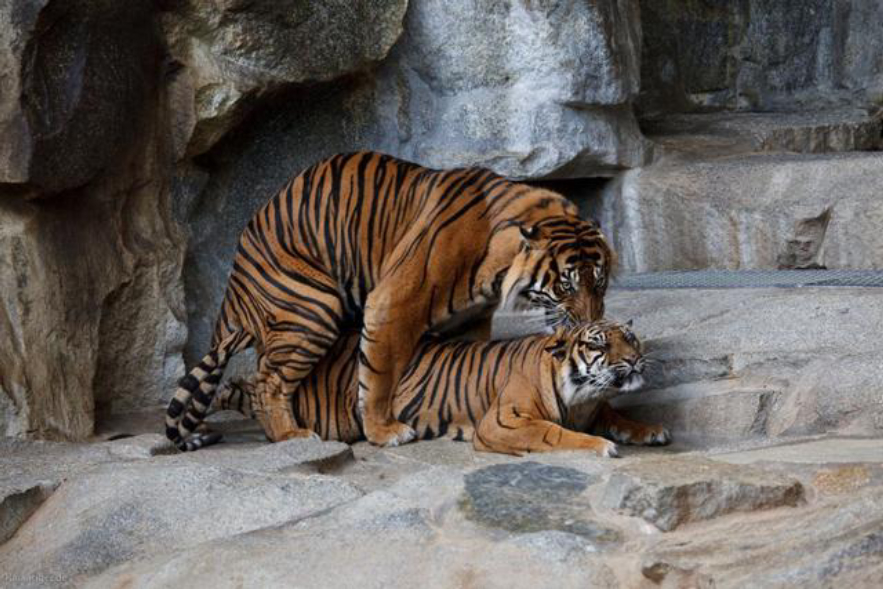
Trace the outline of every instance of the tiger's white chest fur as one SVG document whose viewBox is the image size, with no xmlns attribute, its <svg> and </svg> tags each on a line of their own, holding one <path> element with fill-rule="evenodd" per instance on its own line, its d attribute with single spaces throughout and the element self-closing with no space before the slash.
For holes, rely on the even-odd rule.
<svg viewBox="0 0 883 589">
<path fill-rule="evenodd" d="M 561 387 L 562 393 L 562 400 L 564 404 L 568 409 L 573 408 L 591 401 L 595 402 L 606 401 L 625 391 L 609 387 L 600 388 L 591 383 L 587 383 L 580 385 L 576 384 L 570 373 L 572 369 L 569 366 L 564 368 L 563 382 Z"/>
</svg>

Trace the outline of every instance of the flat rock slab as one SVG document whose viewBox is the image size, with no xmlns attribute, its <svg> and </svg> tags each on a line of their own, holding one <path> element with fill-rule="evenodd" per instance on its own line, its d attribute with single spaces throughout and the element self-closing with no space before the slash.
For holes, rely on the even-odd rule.
<svg viewBox="0 0 883 589">
<path fill-rule="evenodd" d="M 697 457 L 689 460 L 665 458 L 628 465 L 618 469 L 612 474 L 603 495 L 602 505 L 625 514 L 642 518 L 665 532 L 689 523 L 712 519 L 732 512 L 747 512 L 785 506 L 793 507 L 804 501 L 804 488 L 798 481 L 773 473 L 748 467 L 720 463 Z"/>
<path fill-rule="evenodd" d="M 748 437 L 778 437 L 840 432 L 852 435 L 879 435 L 883 430 L 883 376 L 877 368 L 883 348 L 878 332 L 883 320 L 883 290 L 876 288 L 815 287 L 798 289 L 682 289 L 611 292 L 607 306 L 610 317 L 634 320 L 635 329 L 644 342 L 647 355 L 655 359 L 647 378 L 650 388 L 613 400 L 638 418 L 662 420 L 676 435 L 715 436 L 736 440 Z"/>
<path fill-rule="evenodd" d="M 231 468 L 190 464 L 103 465 L 90 473 L 64 483 L 0 550 L 0 561 L 5 574 L 18 579 L 58 578 L 72 580 L 95 573 L 144 553 L 157 553 L 279 524 L 321 512 L 341 503 L 357 499 L 361 494 L 356 488 L 342 481 L 316 475 L 307 477 L 242 471 Z"/>
<path fill-rule="evenodd" d="M 305 587 L 413 586 L 416 577 L 424 587 L 538 587 L 554 578 L 557 587 L 615 587 L 613 572 L 599 560 L 595 541 L 580 535 L 557 530 L 513 532 L 476 523 L 464 516 L 459 506 L 468 485 L 460 469 L 437 465 L 409 475 L 383 488 L 320 515 L 270 529 L 258 530 L 216 542 L 184 548 L 175 555 L 163 554 L 114 567 L 89 582 L 86 587 L 162 587 L 187 585 L 192 587 L 281 586 L 292 584 Z M 506 486 L 500 476 L 520 472 L 522 477 L 512 486 L 521 490 L 521 497 L 539 501 L 530 491 L 536 487 L 546 488 L 567 504 L 595 478 L 576 468 L 548 468 L 536 462 L 514 460 L 510 470 L 471 471 L 479 481 Z M 530 482 L 538 474 L 537 484 Z"/>
<path fill-rule="evenodd" d="M 616 542 L 620 537 L 616 531 L 598 523 L 592 516 L 592 509 L 588 500 L 583 494 L 590 484 L 597 482 L 598 478 L 575 469 L 541 464 L 531 461 L 511 464 L 502 464 L 485 467 L 465 475 L 465 493 L 460 508 L 467 514 L 467 518 L 482 525 L 520 533 L 556 530 L 578 535 L 601 544 Z"/>
<path fill-rule="evenodd" d="M 474 452 L 469 444 L 440 440 L 387 449 L 297 440 L 278 444 L 228 443 L 190 454 L 156 454 L 161 438 L 146 436 L 86 445 L 22 443 L 14 459 L 0 454 L 0 467 L 15 464 L 28 481 L 47 479 L 64 481 L 0 548 L 0 587 L 221 587 L 294 585 L 306 587 L 411 586 L 417 577 L 428 587 L 539 587 L 554 579 L 556 587 L 633 587 L 652 581 L 665 585 L 738 587 L 767 582 L 785 587 L 790 578 L 812 587 L 814 579 L 865 586 L 870 575 L 880 571 L 881 468 L 869 462 L 809 464 L 782 462 L 760 466 L 724 463 L 714 457 L 760 450 L 748 444 L 670 454 L 634 447 L 617 461 L 574 452 L 544 454 L 523 458 Z M 618 487 L 624 508 L 611 508 L 606 502 Z M 36 492 L 21 487 L 28 510 L 37 503 Z M 807 440 L 808 452 L 821 456 L 821 439 Z M 667 517 L 673 528 L 665 533 L 649 533 L 654 525 L 664 529 Z M 61 460 L 78 466 L 52 471 Z M 814 489 L 803 498 L 803 488 L 793 478 Z"/>
</svg>

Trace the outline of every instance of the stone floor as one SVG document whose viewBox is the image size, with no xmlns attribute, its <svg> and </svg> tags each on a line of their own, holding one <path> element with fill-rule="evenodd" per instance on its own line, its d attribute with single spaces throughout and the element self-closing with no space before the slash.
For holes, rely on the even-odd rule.
<svg viewBox="0 0 883 589">
<path fill-rule="evenodd" d="M 665 448 L 622 447 L 622 459 L 604 459 L 573 453 L 511 457 L 473 452 L 470 444 L 445 441 L 421 442 L 394 449 L 303 440 L 268 445 L 254 424 L 222 413 L 212 418 L 225 435 L 225 443 L 196 453 L 177 454 L 159 434 L 162 408 L 105 421 L 91 443 L 77 444 L 5 440 L 0 443 L 0 587 L 381 587 L 420 586 L 433 587 L 883 587 L 883 387 L 880 380 L 880 289 L 811 288 L 611 292 L 608 309 L 613 318 L 632 319 L 659 371 L 649 376 L 657 386 L 622 399 L 623 410 L 670 424 L 676 442 Z M 498 334 L 519 330 L 511 318 L 498 323 Z"/>
<path fill-rule="evenodd" d="M 470 444 L 445 441 L 423 442 L 389 450 L 306 440 L 265 445 L 252 424 L 223 422 L 227 443 L 192 454 L 175 454 L 158 433 L 88 444 L 2 442 L 0 453 L 0 587 L 240 587 L 245 586 L 358 587 L 391 586 L 468 587 L 751 587 L 835 586 L 879 587 L 883 580 L 883 439 L 829 436 L 699 447 L 679 444 L 663 449 L 626 448 L 619 460 L 567 453 L 518 458 L 474 453 Z"/>
</svg>

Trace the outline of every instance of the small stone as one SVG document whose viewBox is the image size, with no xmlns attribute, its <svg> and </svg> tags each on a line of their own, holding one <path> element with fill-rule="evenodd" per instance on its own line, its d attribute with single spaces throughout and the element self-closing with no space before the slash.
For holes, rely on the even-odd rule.
<svg viewBox="0 0 883 589">
<path fill-rule="evenodd" d="M 853 492 L 869 483 L 871 479 L 871 469 L 866 465 L 850 465 L 832 469 L 826 469 L 819 472 L 813 477 L 813 486 L 824 494 L 841 494 Z"/>
</svg>

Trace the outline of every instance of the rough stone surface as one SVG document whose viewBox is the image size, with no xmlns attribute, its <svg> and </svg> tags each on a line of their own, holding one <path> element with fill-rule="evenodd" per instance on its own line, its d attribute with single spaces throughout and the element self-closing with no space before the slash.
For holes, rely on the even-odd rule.
<svg viewBox="0 0 883 589">
<path fill-rule="evenodd" d="M 129 450 L 155 447 L 154 434 L 110 442 L 78 444 L 19 441 L 0 448 L 0 488 L 62 483 L 0 549 L 0 584 L 17 587 L 131 587 L 275 585 L 333 586 L 411 586 L 418 575 L 426 586 L 537 587 L 553 579 L 560 587 L 712 586 L 719 587 L 776 586 L 850 583 L 870 587 L 883 571 L 880 543 L 883 467 L 879 461 L 852 462 L 859 442 L 865 453 L 878 451 L 880 440 L 817 438 L 770 446 L 770 442 L 690 448 L 624 448 L 623 459 L 611 460 L 575 452 L 514 457 L 474 452 L 469 444 L 440 440 L 384 450 L 361 443 L 350 449 L 343 445 L 302 439 L 275 445 L 229 442 L 192 454 L 154 455 Z M 616 534 L 619 542 L 602 542 L 579 527 L 586 521 Z M 620 494 L 633 506 L 645 502 L 638 517 L 605 502 Z M 643 519 L 648 506 L 658 510 L 654 522 L 680 524 L 665 533 Z M 343 454 L 351 456 L 331 467 L 319 462 Z M 752 465 L 734 464 L 741 457 L 750 456 Z"/>
<path fill-rule="evenodd" d="M 157 458 L 152 461 L 97 465 L 67 479 L 45 503 L 0 550 L 0 559 L 5 576 L 18 579 L 55 578 L 75 582 L 82 575 L 90 575 L 145 552 L 166 552 L 212 540 L 307 517 L 360 497 L 361 493 L 349 483 L 319 475 L 296 474 L 291 470 L 339 452 L 342 445 L 298 440 L 229 456 L 222 453 L 205 453 L 210 458 L 195 461 L 188 455 Z M 41 586 L 37 583 L 23 582 L 19 586 Z"/>
<path fill-rule="evenodd" d="M 883 455 L 883 441 L 879 438 L 845 438 L 827 437 L 821 439 L 763 449 L 750 449 L 734 452 L 728 452 L 713 456 L 714 459 L 734 464 L 751 464 L 763 461 L 769 461 L 804 464 L 835 463 L 880 463 Z M 867 473 L 866 467 L 856 467 L 860 469 L 852 471 L 853 476 L 862 472 Z"/>
<path fill-rule="evenodd" d="M 641 108 L 646 112 L 663 111 L 680 111 L 707 106 L 760 110 L 781 107 L 792 109 L 795 105 L 812 107 L 842 103 L 879 103 L 883 95 L 883 63 L 880 37 L 873 32 L 883 16 L 883 5 L 877 0 L 754 0 L 677 2 L 673 1 L 643 0 L 641 6 L 643 36 Z"/>
<path fill-rule="evenodd" d="M 291 0 L 258 3 L 239 0 L 189 0 L 172 4 L 163 16 L 163 26 L 173 56 L 181 69 L 175 73 L 174 90 L 177 100 L 175 128 L 180 130 L 178 156 L 193 156 L 207 151 L 226 133 L 240 123 L 255 106 L 260 97 L 287 85 L 305 85 L 323 82 L 368 69 L 384 58 L 401 34 L 407 0 L 337 0 L 319 3 Z"/>
<path fill-rule="evenodd" d="M 609 298 L 608 311 L 611 317 L 634 320 L 635 330 L 642 336 L 648 355 L 657 361 L 647 380 L 657 389 L 615 399 L 614 404 L 627 408 L 633 417 L 662 420 L 677 435 L 736 439 L 754 436 L 777 436 L 838 431 L 861 435 L 878 435 L 883 428 L 883 381 L 879 374 L 880 342 L 875 333 L 882 321 L 879 288 L 807 288 L 803 289 L 753 289 L 648 291 L 616 292 Z"/>
<path fill-rule="evenodd" d="M 619 534 L 589 519 L 592 512 L 590 503 L 581 494 L 593 480 L 590 476 L 577 470 L 528 462 L 517 464 L 503 464 L 486 467 L 467 474 L 465 478 L 465 494 L 461 508 L 466 512 L 469 519 L 484 525 L 522 533 L 557 530 L 584 537 L 600 544 L 616 541 Z"/>
<path fill-rule="evenodd" d="M 92 434 L 96 413 L 130 409 L 156 403 L 173 389 L 175 380 L 183 374 L 181 351 L 186 337 L 181 272 L 183 261 L 183 234 L 173 223 L 164 181 L 158 175 L 161 139 L 153 135 L 150 122 L 143 122 L 142 143 L 126 155 L 125 164 L 85 190 L 74 191 L 52 201 L 25 202 L 16 198 L 0 197 L 0 366 L 0 432 L 7 436 L 82 439 Z"/>
<path fill-rule="evenodd" d="M 51 490 L 42 485 L 27 485 L 23 487 L 0 487 L 0 545 L 8 540 L 37 508 L 43 503 L 51 492 Z"/>
<path fill-rule="evenodd" d="M 3 3 L 0 9 L 0 79 L 4 91 L 0 97 L 0 183 L 25 184 L 47 192 L 57 192 L 83 185 L 115 162 L 120 148 L 134 137 L 133 122 L 148 104 L 147 100 L 159 65 L 159 43 L 151 2 L 140 1 L 121 3 L 110 0 L 22 0 Z"/>
<path fill-rule="evenodd" d="M 824 155 L 757 155 L 689 162 L 665 163 L 624 173 L 604 189 L 597 211 L 603 227 L 619 253 L 622 270 L 638 272 L 707 268 L 750 269 L 824 266 L 831 269 L 883 269 L 883 236 L 877 229 L 883 221 L 883 204 L 877 188 L 883 180 L 883 155 L 873 152 Z"/>
<path fill-rule="evenodd" d="M 672 459 L 657 459 L 619 468 L 613 473 L 604 491 L 602 506 L 641 518 L 666 532 L 686 524 L 710 519 L 730 513 L 761 510 L 785 506 L 793 507 L 804 501 L 804 489 L 798 481 L 745 467 L 739 468 L 698 458 L 687 461 Z"/>
<path fill-rule="evenodd" d="M 789 509 L 784 517 L 773 511 L 727 525 L 713 526 L 705 533 L 692 535 L 688 528 L 666 535 L 648 555 L 647 561 L 702 578 L 706 586 L 730 588 L 753 587 L 785 588 L 799 586 L 838 586 L 877 587 L 883 580 L 883 545 L 880 534 L 883 519 L 876 506 L 883 498 L 879 486 L 864 488 L 851 494 L 847 500 L 841 496 L 828 500 L 823 500 L 810 509 Z M 675 582 L 679 575 L 675 574 L 666 580 Z"/>
<path fill-rule="evenodd" d="M 431 166 L 483 165 L 509 177 L 582 176 L 641 164 L 643 143 L 628 104 L 638 91 L 640 36 L 637 1 L 625 0 L 606 2 L 514 3 L 499 1 L 479 5 L 432 0 L 414 3 L 408 13 L 403 40 L 378 76 L 381 119 L 391 126 L 383 131 L 399 142 L 389 144 L 393 152 Z"/>
</svg>

